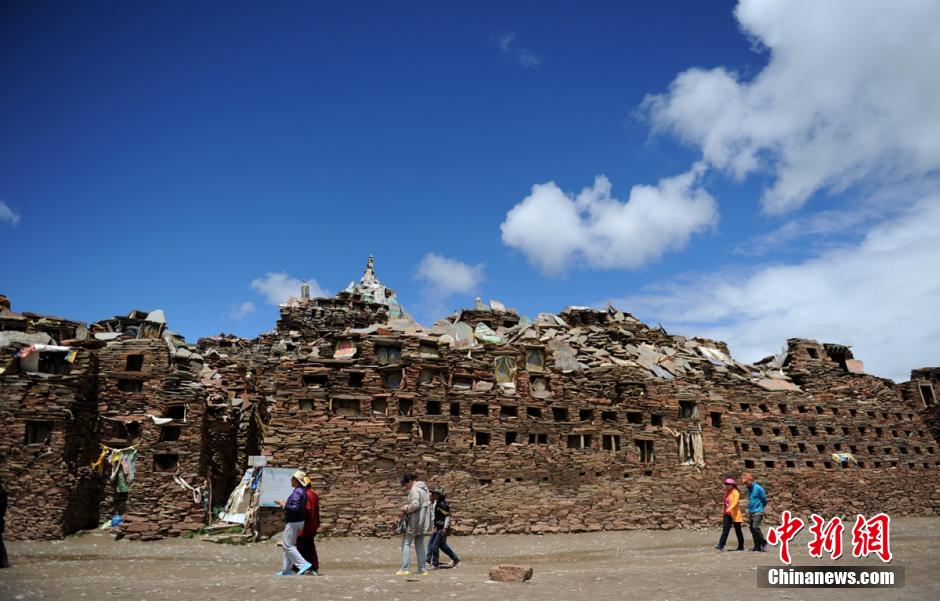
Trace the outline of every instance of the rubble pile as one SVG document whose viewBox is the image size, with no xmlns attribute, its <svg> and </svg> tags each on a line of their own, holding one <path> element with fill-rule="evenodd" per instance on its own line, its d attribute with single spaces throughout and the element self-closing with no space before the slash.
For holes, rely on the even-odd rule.
<svg viewBox="0 0 940 601">
<path fill-rule="evenodd" d="M 752 364 L 736 362 L 723 342 L 673 335 L 616 309 L 569 308 L 530 319 L 496 301 L 481 302 L 426 327 L 414 322 L 377 277 L 371 257 L 362 278 L 332 298 L 309 298 L 309 287 L 283 306 L 275 329 L 249 341 L 228 334 L 200 339 L 195 348 L 167 330 L 162 311 L 132 313 L 91 325 L 13 312 L 0 296 L 0 469 L 11 491 L 10 534 L 15 537 L 57 536 L 119 513 L 124 535 L 150 540 L 198 528 L 241 480 L 252 456 L 263 455 L 268 466 L 304 469 L 315 477 L 321 498 L 321 533 L 386 536 L 401 502 L 400 473 L 410 471 L 445 489 L 456 512 L 453 527 L 456 533 L 538 533 L 711 526 L 720 515 L 721 479 L 751 471 L 770 493 L 769 518 L 783 510 L 838 515 L 889 510 L 894 514 L 936 515 L 940 510 L 938 494 L 910 495 L 908 490 L 939 487 L 935 396 L 940 368 L 917 369 L 904 385 L 866 374 L 847 346 L 789 339 L 785 351 Z M 126 493 L 116 491 L 114 451 L 136 450 L 136 471 Z M 60 480 L 70 483 L 53 503 L 70 511 L 32 512 L 38 495 Z M 262 535 L 280 526 L 280 512 L 263 506 L 254 524 Z M 69 357 L 68 367 L 46 356 L 45 351 Z M 93 469 L 103 444 L 110 454 Z"/>
</svg>

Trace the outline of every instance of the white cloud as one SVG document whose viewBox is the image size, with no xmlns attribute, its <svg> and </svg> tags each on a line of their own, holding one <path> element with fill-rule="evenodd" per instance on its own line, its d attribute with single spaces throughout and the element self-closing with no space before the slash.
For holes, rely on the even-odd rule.
<svg viewBox="0 0 940 601">
<path fill-rule="evenodd" d="M 515 45 L 515 33 L 504 33 L 494 37 L 494 41 L 499 48 L 502 54 L 520 66 L 527 68 L 538 68 L 541 64 L 541 57 L 528 48 Z"/>
<path fill-rule="evenodd" d="M 231 305 L 228 317 L 233 320 L 240 321 L 254 313 L 256 308 L 253 302 L 248 301 Z"/>
<path fill-rule="evenodd" d="M 427 253 L 418 266 L 415 278 L 425 284 L 427 294 L 434 299 L 442 300 L 454 294 L 470 294 L 476 291 L 484 278 L 484 264 L 479 264 L 472 266 L 455 259 L 448 258 L 434 253 Z"/>
<path fill-rule="evenodd" d="M 611 184 L 605 176 L 598 176 L 592 187 L 583 189 L 576 197 L 566 194 L 553 182 L 533 186 L 531 194 L 510 210 L 501 226 L 502 242 L 523 252 L 531 263 L 545 274 L 556 275 L 563 273 L 572 264 L 581 262 L 591 267 L 609 269 L 636 269 L 660 257 L 666 252 L 683 248 L 693 234 L 708 229 L 717 222 L 716 201 L 696 183 L 702 168 L 697 164 L 689 172 L 662 180 L 656 186 L 640 185 L 632 187 L 627 201 L 621 201 L 611 196 Z"/>
<path fill-rule="evenodd" d="M 778 352 L 788 337 L 801 337 L 852 345 L 856 357 L 865 362 L 867 372 L 906 381 L 912 368 L 935 365 L 940 354 L 940 322 L 935 315 L 940 302 L 940 236 L 936 235 L 936 224 L 940 222 L 940 188 L 934 185 L 901 213 L 873 227 L 860 242 L 833 248 L 818 256 L 798 264 L 761 266 L 742 276 L 730 268 L 720 273 L 700 274 L 681 282 L 661 285 L 657 291 L 618 299 L 613 303 L 650 321 L 659 320 L 672 332 L 726 339 L 737 357 L 750 361 Z"/>
<path fill-rule="evenodd" d="M 667 93 L 648 97 L 643 104 L 656 130 L 672 132 L 686 142 L 701 148 L 705 162 L 741 178 L 757 170 L 766 170 L 775 179 L 761 199 L 767 213 L 781 213 L 800 207 L 818 189 L 837 193 L 858 182 L 897 182 L 940 170 L 940 37 L 940 2 L 925 0 L 886 3 L 879 0 L 847 0 L 774 2 L 742 0 L 734 12 L 743 31 L 770 52 L 769 64 L 750 82 L 722 67 L 709 70 L 693 68 L 678 75 Z"/>
<path fill-rule="evenodd" d="M 17 225 L 20 220 L 20 215 L 7 206 L 4 201 L 0 201 L 0 222 L 6 222 L 13 226 Z"/>
<path fill-rule="evenodd" d="M 278 305 L 285 302 L 292 297 L 299 298 L 302 281 L 289 275 L 285 272 L 268 272 L 264 277 L 252 280 L 251 287 L 264 296 L 269 304 Z M 307 283 L 311 289 L 311 297 L 328 296 L 329 292 L 321 288 L 315 280 L 309 279 Z"/>
</svg>

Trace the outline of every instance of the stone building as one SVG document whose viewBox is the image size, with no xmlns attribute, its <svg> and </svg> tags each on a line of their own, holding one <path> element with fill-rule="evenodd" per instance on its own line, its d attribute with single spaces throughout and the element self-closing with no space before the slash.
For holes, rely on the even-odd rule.
<svg viewBox="0 0 940 601">
<path fill-rule="evenodd" d="M 97 425 L 92 436 L 74 436 L 84 459 L 73 463 L 77 479 L 99 446 L 136 445 L 138 473 L 125 499 L 99 477 L 93 515 L 104 518 L 117 511 L 129 519 L 122 532 L 131 537 L 158 538 L 197 528 L 240 478 L 251 455 L 266 455 L 269 465 L 304 469 L 317 476 L 324 534 L 385 535 L 402 497 L 397 477 L 408 470 L 448 489 L 456 514 L 457 533 L 559 532 L 714 525 L 720 514 L 721 479 L 750 471 L 769 489 L 769 518 L 783 510 L 832 516 L 885 511 L 893 515 L 935 515 L 940 512 L 938 439 L 928 429 L 938 369 L 916 370 L 905 385 L 868 375 L 847 346 L 791 338 L 783 352 L 750 365 L 733 360 L 724 342 L 673 335 L 615 309 L 570 308 L 530 320 L 496 302 L 480 302 L 425 328 L 409 318 L 392 290 L 378 281 L 371 258 L 362 278 L 332 298 L 310 298 L 306 291 L 282 306 L 276 328 L 250 341 L 227 335 L 202 338 L 194 348 L 165 331 L 162 315 L 137 314 L 93 324 L 84 342 L 53 341 L 77 347 L 69 394 L 47 387 L 24 397 L 22 382 L 34 377 L 12 359 L 0 379 L 0 411 L 6 412 L 5 437 L 25 438 L 26 423 L 64 398 L 74 399 L 71 414 Z M 10 521 L 13 536 L 60 535 L 85 523 L 21 526 L 24 515 Z M 10 484 L 29 459 L 9 445 L 0 448 L 0 468 Z M 0 350 L 8 358 L 36 341 L 9 339 Z M 59 431 L 77 428 L 56 412 Z M 31 497 L 23 488 L 12 495 L 14 505 Z M 51 478 L 73 468 L 47 466 Z M 177 480 L 202 489 L 202 499 Z M 279 522 L 275 511 L 261 524 Z"/>
</svg>

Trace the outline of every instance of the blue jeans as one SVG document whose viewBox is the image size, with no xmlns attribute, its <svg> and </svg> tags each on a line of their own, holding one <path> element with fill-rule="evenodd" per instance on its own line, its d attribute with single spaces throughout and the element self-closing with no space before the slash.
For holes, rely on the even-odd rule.
<svg viewBox="0 0 940 601">
<path fill-rule="evenodd" d="M 402 571 L 409 571 L 410 567 L 410 548 L 413 541 L 417 554 L 417 572 L 426 570 L 426 560 L 424 540 L 424 534 L 409 534 L 405 533 L 402 539 Z"/>
<path fill-rule="evenodd" d="M 428 547 L 429 563 L 436 567 L 440 565 L 440 552 L 442 551 L 453 561 L 459 560 L 457 554 L 447 545 L 446 536 L 442 530 L 435 530 L 432 534 Z"/>
</svg>

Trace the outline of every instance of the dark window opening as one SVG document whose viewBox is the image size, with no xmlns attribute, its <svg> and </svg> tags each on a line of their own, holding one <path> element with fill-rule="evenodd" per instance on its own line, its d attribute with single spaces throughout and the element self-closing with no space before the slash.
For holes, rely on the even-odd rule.
<svg viewBox="0 0 940 601">
<path fill-rule="evenodd" d="M 618 422 L 618 414 L 614 411 L 602 411 L 602 421 L 613 423 Z"/>
<path fill-rule="evenodd" d="M 389 389 L 396 390 L 400 388 L 402 379 L 402 372 L 396 370 L 394 371 L 386 372 L 382 374 L 383 384 Z"/>
<path fill-rule="evenodd" d="M 178 421 L 186 421 L 187 409 L 186 405 L 179 404 L 167 406 L 163 416 Z"/>
<path fill-rule="evenodd" d="M 128 355 L 126 358 L 125 371 L 133 371 L 137 372 L 141 371 L 143 367 L 144 357 L 142 354 L 136 354 L 132 355 Z"/>
<path fill-rule="evenodd" d="M 427 401 L 426 406 L 426 415 L 441 415 L 441 401 Z"/>
<path fill-rule="evenodd" d="M 518 406 L 502 405 L 500 409 L 500 418 L 518 417 Z"/>
<path fill-rule="evenodd" d="M 750 410 L 750 405 L 747 403 L 740 403 L 740 407 L 742 412 L 749 412 Z"/>
<path fill-rule="evenodd" d="M 356 399 L 339 399 L 335 398 L 331 400 L 331 412 L 337 416 L 356 416 L 360 415 L 360 402 Z"/>
<path fill-rule="evenodd" d="M 778 404 L 778 406 L 779 412 L 783 414 L 788 413 L 788 406 L 784 403 Z"/>
<path fill-rule="evenodd" d="M 789 445 L 786 443 L 780 443 L 780 450 L 785 453 L 789 451 Z"/>
<path fill-rule="evenodd" d="M 764 453 L 769 453 L 769 445 L 759 445 L 760 451 Z"/>
<path fill-rule="evenodd" d="M 586 449 L 591 447 L 591 434 L 569 434 L 567 437 L 567 448 L 572 449 Z"/>
<path fill-rule="evenodd" d="M 362 387 L 364 379 L 364 372 L 349 372 L 348 386 L 355 388 Z"/>
<path fill-rule="evenodd" d="M 489 446 L 491 437 L 490 433 L 486 432 L 474 432 L 474 442 L 475 446 Z"/>
<path fill-rule="evenodd" d="M 746 452 L 750 450 L 750 446 L 749 443 L 741 443 L 741 447 L 742 451 Z"/>
<path fill-rule="evenodd" d="M 179 463 L 179 454 L 156 454 L 154 457 L 154 472 L 167 472 L 175 470 Z"/>
<path fill-rule="evenodd" d="M 849 412 L 852 417 L 856 417 L 857 415 L 857 410 L 853 408 L 849 409 Z"/>
<path fill-rule="evenodd" d="M 372 415 L 376 417 L 386 417 L 388 412 L 388 400 L 385 398 L 375 398 L 372 400 L 371 409 Z"/>
<path fill-rule="evenodd" d="M 129 379 L 119 379 L 117 382 L 117 387 L 121 392 L 134 393 L 142 392 L 143 384 L 143 380 Z"/>
<path fill-rule="evenodd" d="M 800 453 L 805 453 L 806 449 L 806 447 L 805 443 L 800 442 L 799 444 L 798 442 L 798 449 Z"/>
<path fill-rule="evenodd" d="M 679 417 L 685 419 L 698 419 L 698 410 L 697 403 L 690 401 L 679 401 Z"/>
<path fill-rule="evenodd" d="M 72 365 L 66 358 L 68 356 L 68 352 L 56 351 L 54 352 L 39 352 L 37 370 L 40 373 L 59 375 L 64 375 L 70 372 Z"/>
<path fill-rule="evenodd" d="M 772 460 L 766 460 L 765 459 L 764 464 L 767 468 L 772 468 L 775 466 L 775 462 Z"/>
<path fill-rule="evenodd" d="M 51 437 L 52 429 L 52 423 L 40 421 L 26 421 L 25 442 L 28 445 L 45 443 Z"/>
<path fill-rule="evenodd" d="M 527 416 L 530 418 L 542 418 L 542 412 L 541 408 L 531 407 L 527 407 Z"/>
<path fill-rule="evenodd" d="M 580 409 L 579 412 L 579 421 L 591 421 L 593 418 L 593 410 L 589 409 Z"/>
<path fill-rule="evenodd" d="M 137 438 L 140 434 L 140 423 L 136 422 L 122 422 L 124 438 Z"/>
<path fill-rule="evenodd" d="M 801 413 L 806 413 L 807 411 L 807 409 L 805 405 L 799 405 L 798 408 L 798 412 Z"/>
<path fill-rule="evenodd" d="M 778 427 L 773 427 L 772 430 L 771 430 L 774 436 L 779 436 L 781 432 L 781 429 Z"/>
<path fill-rule="evenodd" d="M 653 440 L 635 440 L 635 446 L 636 446 L 640 463 L 652 463 L 655 461 Z"/>
<path fill-rule="evenodd" d="M 824 408 L 821 406 L 817 406 L 815 407 L 817 414 L 823 414 L 824 412 Z"/>
<path fill-rule="evenodd" d="M 448 424 L 444 423 L 439 423 L 419 422 L 423 440 L 427 442 L 446 442 L 448 435 Z"/>
<path fill-rule="evenodd" d="M 663 416 L 660 414 L 651 414 L 651 425 L 657 427 L 661 427 L 663 424 Z"/>
<path fill-rule="evenodd" d="M 754 468 L 755 465 L 753 460 L 746 459 L 744 462 L 746 468 Z"/>
<path fill-rule="evenodd" d="M 722 414 L 719 412 L 711 412 L 710 414 L 711 422 L 711 426 L 717 428 L 721 428 L 721 420 Z"/>
<path fill-rule="evenodd" d="M 823 444 L 816 444 L 817 451 L 822 454 L 823 453 L 825 453 L 825 445 Z"/>
<path fill-rule="evenodd" d="M 798 427 L 794 425 L 789 425 L 788 427 L 791 435 L 798 435 Z"/>
<path fill-rule="evenodd" d="M 530 433 L 529 436 L 529 444 L 548 444 L 548 435 L 544 433 Z"/>
<path fill-rule="evenodd" d="M 844 435 L 848 435 L 849 433 L 849 428 L 845 426 L 841 426 L 843 427 L 841 428 Z"/>
<path fill-rule="evenodd" d="M 178 441 L 181 434 L 182 428 L 177 426 L 163 426 L 160 430 L 159 442 L 167 442 Z"/>
<path fill-rule="evenodd" d="M 767 413 L 770 411 L 769 410 L 766 404 L 760 404 L 759 406 L 759 410 L 763 413 Z"/>
<path fill-rule="evenodd" d="M 460 406 L 460 402 L 450 402 L 450 415 L 453 417 L 458 417 L 461 415 Z"/>
<path fill-rule="evenodd" d="M 508 445 L 517 443 L 518 434 L 517 432 L 505 432 L 505 444 Z"/>
<path fill-rule="evenodd" d="M 790 468 L 794 468 L 796 467 L 795 462 L 791 460 L 787 460 L 786 463 L 786 467 Z"/>
<path fill-rule="evenodd" d="M 621 437 L 618 435 L 613 435 L 607 434 L 603 435 L 602 442 L 602 449 L 610 451 L 621 451 Z"/>
<path fill-rule="evenodd" d="M 760 436 L 764 433 L 763 432 L 762 428 L 755 426 L 753 428 L 752 426 L 752 431 L 755 435 Z"/>
<path fill-rule="evenodd" d="M 413 429 L 413 423 L 415 422 L 409 421 L 400 421 L 398 424 L 398 434 L 411 434 Z"/>
<path fill-rule="evenodd" d="M 839 415 L 839 409 L 836 407 L 832 407 L 831 410 L 833 415 Z"/>
<path fill-rule="evenodd" d="M 471 406 L 471 415 L 481 415 L 485 416 L 488 415 L 488 405 L 481 403 L 472 403 Z"/>
<path fill-rule="evenodd" d="M 299 399 L 299 409 L 302 411 L 309 411 L 313 410 L 314 406 L 314 401 L 311 399 Z"/>
<path fill-rule="evenodd" d="M 812 461 L 807 460 L 805 463 L 806 467 L 812 468 L 815 467 L 815 463 Z"/>
<path fill-rule="evenodd" d="M 328 386 L 328 374 L 304 374 L 302 377 L 304 387 L 321 388 Z"/>
<path fill-rule="evenodd" d="M 808 430 L 812 436 L 816 436 L 817 434 L 817 429 L 815 425 L 810 425 L 809 427 L 808 425 Z"/>
<path fill-rule="evenodd" d="M 810 347 L 808 347 L 807 350 L 809 356 L 813 359 L 818 359 L 819 357 L 818 349 Z"/>
<path fill-rule="evenodd" d="M 552 408 L 552 412 L 554 421 L 559 422 L 568 421 L 568 410 L 565 408 L 556 408 Z"/>
<path fill-rule="evenodd" d="M 631 424 L 643 424 L 643 414 L 640 412 L 630 411 L 626 413 L 627 418 L 627 422 Z"/>
<path fill-rule="evenodd" d="M 923 403 L 927 406 L 932 406 L 936 402 L 933 390 L 932 385 L 928 383 L 929 384 L 919 384 L 918 387 Z"/>
<path fill-rule="evenodd" d="M 409 399 L 399 399 L 399 415 L 404 416 L 408 416 L 412 415 L 413 411 L 413 401 Z"/>
</svg>

